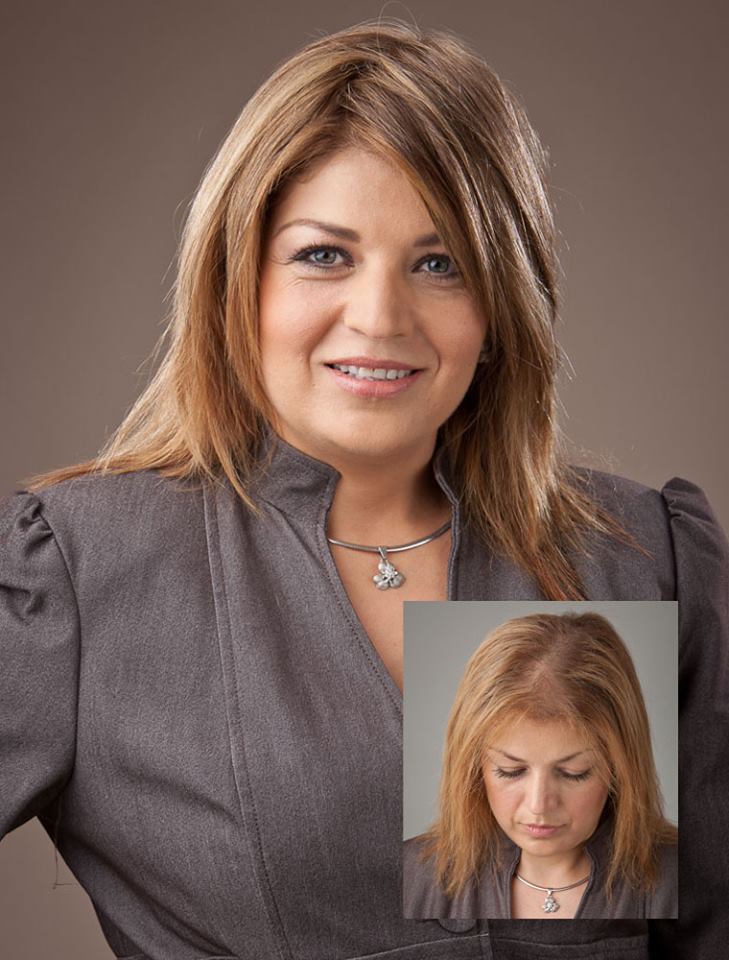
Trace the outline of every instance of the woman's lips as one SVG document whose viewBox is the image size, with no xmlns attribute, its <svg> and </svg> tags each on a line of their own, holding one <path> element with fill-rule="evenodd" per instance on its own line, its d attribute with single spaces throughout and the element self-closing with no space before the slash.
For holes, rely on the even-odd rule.
<svg viewBox="0 0 729 960">
<path fill-rule="evenodd" d="M 375 398 L 391 397 L 408 389 L 419 379 L 423 371 L 396 361 L 364 357 L 352 357 L 326 363 L 325 366 L 339 386 L 348 392 L 362 397 Z"/>
<path fill-rule="evenodd" d="M 551 836 L 561 829 L 561 825 L 549 825 L 527 824 L 521 824 L 522 828 L 531 836 L 535 838 L 546 838 Z"/>
</svg>

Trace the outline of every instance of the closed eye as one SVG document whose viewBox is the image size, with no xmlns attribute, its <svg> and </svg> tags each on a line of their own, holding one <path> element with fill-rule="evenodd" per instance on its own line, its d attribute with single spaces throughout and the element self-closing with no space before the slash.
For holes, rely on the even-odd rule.
<svg viewBox="0 0 729 960">
<path fill-rule="evenodd" d="M 498 767 L 494 767 L 494 772 L 498 777 L 508 779 L 515 779 L 521 776 L 525 772 L 525 768 L 515 768 L 507 769 Z"/>
<path fill-rule="evenodd" d="M 507 768 L 495 767 L 494 772 L 496 776 L 505 779 L 517 779 L 525 773 L 526 768 Z M 588 769 L 579 773 L 573 773 L 563 770 L 558 770 L 558 775 L 565 780 L 572 782 L 581 782 L 587 780 L 592 774 L 592 770 Z"/>
<path fill-rule="evenodd" d="M 573 773 L 563 770 L 559 770 L 560 776 L 566 780 L 574 782 L 578 782 L 587 780 L 591 776 L 592 772 L 591 768 L 579 773 Z"/>
</svg>

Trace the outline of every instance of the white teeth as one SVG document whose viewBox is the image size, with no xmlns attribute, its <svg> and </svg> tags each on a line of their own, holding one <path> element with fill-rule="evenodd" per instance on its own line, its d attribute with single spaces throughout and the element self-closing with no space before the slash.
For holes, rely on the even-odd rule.
<svg viewBox="0 0 729 960">
<path fill-rule="evenodd" d="M 412 374 L 414 370 L 357 367 L 353 365 L 337 364 L 332 364 L 333 367 L 358 379 L 377 380 L 390 380 L 401 379 Z"/>
</svg>

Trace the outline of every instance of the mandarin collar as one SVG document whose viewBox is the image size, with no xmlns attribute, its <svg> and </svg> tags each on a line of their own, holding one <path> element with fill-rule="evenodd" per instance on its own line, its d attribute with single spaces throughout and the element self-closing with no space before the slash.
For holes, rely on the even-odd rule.
<svg viewBox="0 0 729 960">
<path fill-rule="evenodd" d="M 256 473 L 250 485 L 252 497 L 266 502 L 297 519 L 317 524 L 325 520 L 341 475 L 334 467 L 299 450 L 270 431 L 262 444 Z M 458 500 L 453 488 L 451 473 L 445 451 L 437 448 L 432 461 L 435 479 L 454 509 L 454 524 L 457 514 Z"/>
</svg>

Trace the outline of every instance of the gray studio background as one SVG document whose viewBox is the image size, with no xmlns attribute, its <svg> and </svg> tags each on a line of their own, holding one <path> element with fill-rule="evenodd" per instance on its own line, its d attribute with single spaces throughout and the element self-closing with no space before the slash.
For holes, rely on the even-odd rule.
<svg viewBox="0 0 729 960">
<path fill-rule="evenodd" d="M 467 39 L 517 92 L 551 154 L 551 187 L 561 239 L 563 308 L 559 336 L 567 357 L 561 382 L 562 425 L 572 442 L 572 459 L 605 467 L 656 487 L 678 474 L 703 486 L 726 527 L 729 521 L 726 369 L 729 365 L 725 280 L 729 58 L 725 57 L 729 5 L 705 0 L 461 0 L 257 2 L 250 0 L 28 0 L 4 6 L 0 38 L 3 150 L 0 154 L 2 221 L 0 352 L 0 495 L 15 488 L 23 477 L 93 455 L 146 383 L 149 369 L 142 366 L 161 332 L 174 270 L 175 249 L 188 204 L 207 163 L 246 100 L 279 62 L 314 37 L 381 14 L 415 20 L 423 27 L 448 27 Z M 102 939 L 89 902 L 34 820 L 0 843 L 0 950 L 17 960 L 101 960 L 112 956 Z"/>
<path fill-rule="evenodd" d="M 437 602 L 411 601 L 405 603 L 404 761 L 403 834 L 405 839 L 423 832 L 434 819 L 447 721 L 453 700 L 468 659 L 491 630 L 512 618 L 542 612 L 558 614 L 570 611 L 599 613 L 609 620 L 630 650 L 640 681 L 650 721 L 654 755 L 665 803 L 666 816 L 678 823 L 678 602 L 658 601 L 552 602 L 536 601 L 483 601 Z"/>
</svg>

